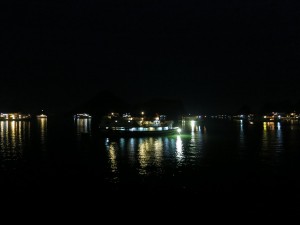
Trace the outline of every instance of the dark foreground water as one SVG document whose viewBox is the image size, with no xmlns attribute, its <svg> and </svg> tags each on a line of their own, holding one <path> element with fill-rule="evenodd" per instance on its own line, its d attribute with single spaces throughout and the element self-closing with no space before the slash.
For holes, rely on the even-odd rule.
<svg viewBox="0 0 300 225">
<path fill-rule="evenodd" d="M 182 134 L 173 136 L 132 138 L 110 138 L 102 137 L 98 134 L 96 125 L 90 119 L 73 120 L 48 118 L 33 120 L 29 122 L 14 122 L 0 121 L 0 198 L 19 203 L 40 202 L 38 203 L 52 202 L 56 208 L 63 205 L 72 205 L 83 209 L 89 206 L 100 206 L 108 211 L 132 210 L 133 215 L 138 211 L 148 215 L 160 213 L 166 215 L 163 210 L 171 211 L 173 220 L 185 210 L 198 217 L 207 213 L 213 213 L 217 215 L 222 212 L 234 215 L 245 213 L 250 215 L 283 213 L 288 214 L 298 213 L 300 200 L 300 125 L 296 123 L 267 123 L 251 124 L 234 121 L 216 120 L 194 125 L 185 124 Z"/>
</svg>

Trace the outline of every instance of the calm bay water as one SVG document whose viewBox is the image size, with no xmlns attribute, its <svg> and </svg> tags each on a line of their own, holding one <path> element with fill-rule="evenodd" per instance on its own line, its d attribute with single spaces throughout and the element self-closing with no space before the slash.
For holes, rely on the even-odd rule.
<svg viewBox="0 0 300 225">
<path fill-rule="evenodd" d="M 217 120 L 210 121 L 192 126 L 188 123 L 182 127 L 184 131 L 179 135 L 156 137 L 130 138 L 111 138 L 101 137 L 97 131 L 97 125 L 90 119 L 67 120 L 47 118 L 28 121 L 0 121 L 0 171 L 1 185 L 0 194 L 20 197 L 29 196 L 47 196 L 52 198 L 56 196 L 70 197 L 75 195 L 79 198 L 93 198 L 100 199 L 104 196 L 111 198 L 112 203 L 125 196 L 127 202 L 141 198 L 151 201 L 164 199 L 171 202 L 182 201 L 193 201 L 197 204 L 201 203 L 207 209 L 226 208 L 230 205 L 235 205 L 235 209 L 242 208 L 246 211 L 271 209 L 276 210 L 298 210 L 300 183 L 300 123 L 266 123 L 250 124 L 237 121 Z"/>
</svg>

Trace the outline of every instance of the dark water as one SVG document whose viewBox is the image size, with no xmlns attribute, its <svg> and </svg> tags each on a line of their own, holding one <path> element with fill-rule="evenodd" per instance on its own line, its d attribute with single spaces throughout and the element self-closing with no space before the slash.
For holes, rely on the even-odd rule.
<svg viewBox="0 0 300 225">
<path fill-rule="evenodd" d="M 168 208 L 180 212 L 185 209 L 202 212 L 225 212 L 270 213 L 298 213 L 300 196 L 300 123 L 267 123 L 251 124 L 232 121 L 216 120 L 194 125 L 186 124 L 183 128 L 183 132 L 179 135 L 156 137 L 130 138 L 102 138 L 97 131 L 97 125 L 90 119 L 69 120 L 48 118 L 29 121 L 0 122 L 0 160 L 1 196 L 17 199 L 42 199 L 49 201 L 54 199 L 70 203 L 82 200 L 90 200 L 99 205 L 108 205 L 127 209 L 132 203 L 136 206 L 131 210 L 136 210 L 154 204 L 153 210 L 163 210 Z"/>
</svg>

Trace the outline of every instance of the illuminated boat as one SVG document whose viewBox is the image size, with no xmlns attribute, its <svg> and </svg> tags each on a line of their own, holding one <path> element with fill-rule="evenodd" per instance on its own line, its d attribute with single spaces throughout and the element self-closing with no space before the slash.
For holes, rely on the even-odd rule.
<svg viewBox="0 0 300 225">
<path fill-rule="evenodd" d="M 16 121 L 27 120 L 31 119 L 31 115 L 30 114 L 14 113 L 1 113 L 0 116 L 0 120 Z"/>
<path fill-rule="evenodd" d="M 47 118 L 47 115 L 43 114 L 39 114 L 41 115 L 37 115 L 37 118 Z"/>
<path fill-rule="evenodd" d="M 79 113 L 73 116 L 75 117 L 73 118 L 78 119 L 84 119 L 91 118 L 91 115 L 86 113 Z"/>
<path fill-rule="evenodd" d="M 138 117 L 133 117 L 129 114 L 124 114 L 122 117 L 117 114 L 113 113 L 104 117 L 101 121 L 99 126 L 100 130 L 100 134 L 107 136 L 153 136 L 170 135 L 179 134 L 181 130 L 179 127 L 173 127 L 173 121 L 169 120 L 169 121 L 165 120 L 165 116 L 155 116 L 154 118 Z"/>
<path fill-rule="evenodd" d="M 132 128 L 115 127 L 111 128 L 107 127 L 108 128 L 103 128 L 99 130 L 102 135 L 111 136 L 155 136 L 168 135 L 172 135 L 179 134 L 180 132 L 180 128 L 176 127 L 169 128 L 167 127 L 130 127 Z"/>
</svg>

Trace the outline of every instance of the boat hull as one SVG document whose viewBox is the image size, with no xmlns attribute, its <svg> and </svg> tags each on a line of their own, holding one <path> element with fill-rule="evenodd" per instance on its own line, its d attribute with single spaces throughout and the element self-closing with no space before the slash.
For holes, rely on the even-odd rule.
<svg viewBox="0 0 300 225">
<path fill-rule="evenodd" d="M 164 130 L 146 131 L 139 131 L 121 130 L 102 129 L 100 131 L 100 135 L 106 136 L 110 137 L 109 136 L 128 137 L 135 137 L 154 136 L 162 136 L 179 134 L 177 128 L 173 128 L 175 129 Z"/>
</svg>

